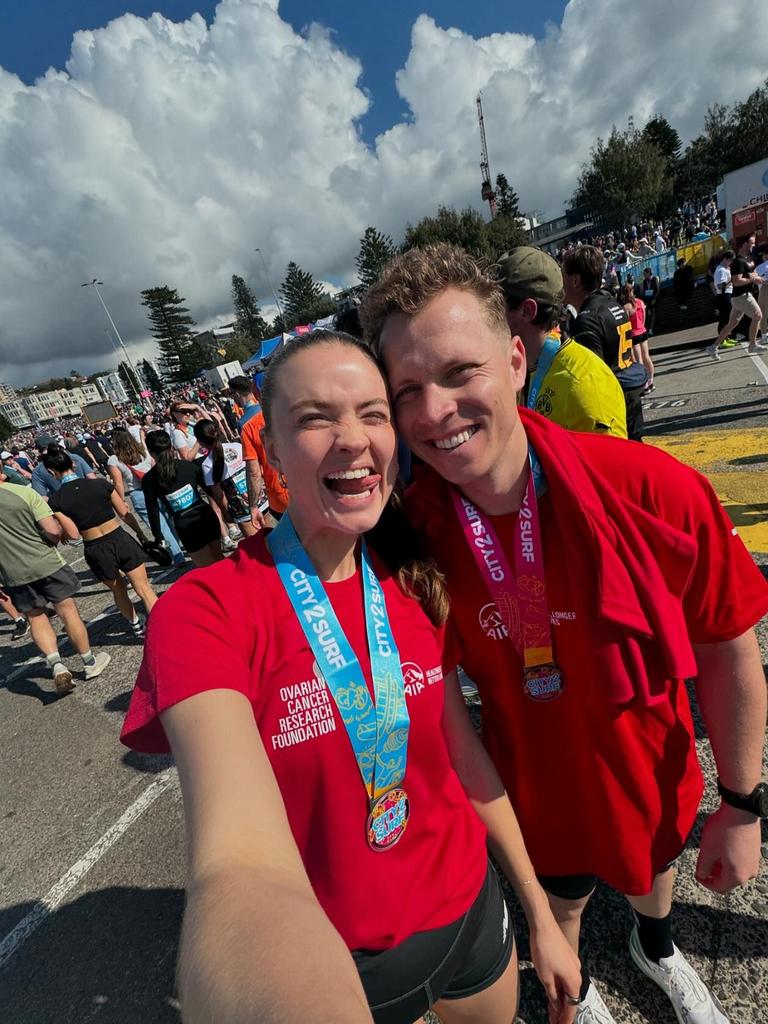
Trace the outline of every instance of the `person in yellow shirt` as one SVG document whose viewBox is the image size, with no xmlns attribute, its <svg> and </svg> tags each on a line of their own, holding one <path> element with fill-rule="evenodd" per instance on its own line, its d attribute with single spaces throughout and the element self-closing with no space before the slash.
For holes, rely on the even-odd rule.
<svg viewBox="0 0 768 1024">
<path fill-rule="evenodd" d="M 520 246 L 506 253 L 493 269 L 504 290 L 508 323 L 513 335 L 521 336 L 526 352 L 528 365 L 528 380 L 523 395 L 527 407 L 571 430 L 602 433 L 627 438 L 626 407 L 622 389 L 610 367 L 594 353 L 571 338 L 562 336 L 559 323 L 563 292 L 562 272 L 555 260 L 542 250 L 526 246 Z"/>
</svg>

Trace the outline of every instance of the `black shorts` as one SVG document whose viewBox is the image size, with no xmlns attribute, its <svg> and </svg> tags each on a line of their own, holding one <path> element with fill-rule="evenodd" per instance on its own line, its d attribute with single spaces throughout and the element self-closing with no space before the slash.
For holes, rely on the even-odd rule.
<svg viewBox="0 0 768 1024">
<path fill-rule="evenodd" d="M 598 876 L 593 874 L 552 875 L 537 875 L 538 880 L 545 892 L 561 899 L 577 901 L 589 896 L 594 890 L 598 881 Z M 657 876 L 664 873 L 673 867 L 687 844 L 687 840 L 679 854 L 666 863 L 656 872 Z"/>
<path fill-rule="evenodd" d="M 121 572 L 130 572 L 146 562 L 146 555 L 136 540 L 120 527 L 103 537 L 84 543 L 84 560 L 99 581 L 114 581 Z"/>
<path fill-rule="evenodd" d="M 75 595 L 80 590 L 80 582 L 77 576 L 70 566 L 66 565 L 62 567 L 54 573 L 39 580 L 14 586 L 6 586 L 2 588 L 8 595 L 19 612 L 26 613 L 36 609 L 45 608 L 48 603 L 54 605 Z"/>
<path fill-rule="evenodd" d="M 209 505 L 201 503 L 191 509 L 175 515 L 173 521 L 180 540 L 184 548 L 189 552 L 194 552 L 221 538 L 221 529 L 218 517 Z"/>
<path fill-rule="evenodd" d="M 393 948 L 382 951 L 357 950 L 352 953 L 376 1024 L 414 1024 L 438 999 L 461 999 L 485 990 L 499 979 L 510 962 L 514 946 L 511 916 L 504 900 L 497 873 L 489 862 L 485 880 L 478 896 L 467 912 L 452 925 L 414 934 Z"/>
</svg>

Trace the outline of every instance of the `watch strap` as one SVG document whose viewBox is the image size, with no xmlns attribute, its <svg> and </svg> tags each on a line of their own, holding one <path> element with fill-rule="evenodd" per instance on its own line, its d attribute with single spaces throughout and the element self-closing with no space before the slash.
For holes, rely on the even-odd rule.
<svg viewBox="0 0 768 1024">
<path fill-rule="evenodd" d="M 729 789 L 723 785 L 718 777 L 717 782 L 718 792 L 724 802 L 736 808 L 763 818 L 768 816 L 768 786 L 764 783 L 759 783 L 750 794 L 742 794 Z"/>
</svg>

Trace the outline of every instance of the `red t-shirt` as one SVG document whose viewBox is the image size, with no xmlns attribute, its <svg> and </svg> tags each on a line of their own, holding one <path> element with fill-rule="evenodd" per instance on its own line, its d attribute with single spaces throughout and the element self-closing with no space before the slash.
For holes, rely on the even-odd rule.
<svg viewBox="0 0 768 1024">
<path fill-rule="evenodd" d="M 365 830 L 369 803 L 345 727 L 322 677 L 267 549 L 264 533 L 242 543 L 234 557 L 181 579 L 157 603 L 150 618 L 144 657 L 121 738 L 129 746 L 148 753 L 169 750 L 158 714 L 195 693 L 223 687 L 241 692 L 250 699 L 259 731 L 282 794 L 293 834 L 318 900 L 350 949 L 385 949 L 397 944 L 413 933 L 448 925 L 466 912 L 480 890 L 486 870 L 485 832 L 452 767 L 441 727 L 444 699 L 442 655 L 443 635 L 374 558 L 404 670 L 410 726 L 406 774 L 402 784 L 410 799 L 410 820 L 402 839 L 390 851 L 374 852 L 367 845 Z M 365 627 L 360 569 L 351 579 L 324 585 L 373 694 Z"/>
<path fill-rule="evenodd" d="M 548 875 L 594 873 L 625 894 L 646 894 L 657 871 L 679 854 L 694 823 L 703 787 L 686 687 L 681 679 L 666 682 L 666 698 L 651 706 L 618 705 L 605 698 L 605 687 L 591 670 L 594 649 L 612 640 L 610 627 L 599 621 L 578 621 L 574 597 L 579 580 L 569 578 L 569 524 L 558 522 L 548 493 L 539 502 L 548 601 L 556 662 L 565 675 L 565 692 L 549 702 L 536 702 L 523 693 L 521 660 L 507 633 L 458 523 L 446 483 L 427 469 L 408 494 L 409 513 L 448 578 L 455 657 L 477 685 L 483 701 L 483 737 L 515 807 L 529 853 L 538 873 Z M 623 496 L 695 538 L 698 548 L 694 570 L 682 602 L 691 642 L 710 643 L 736 638 L 768 611 L 768 587 L 704 477 L 651 446 L 588 434 L 571 434 L 571 438 L 587 461 Z M 514 566 L 513 539 L 517 513 L 491 519 L 510 564 Z"/>
</svg>

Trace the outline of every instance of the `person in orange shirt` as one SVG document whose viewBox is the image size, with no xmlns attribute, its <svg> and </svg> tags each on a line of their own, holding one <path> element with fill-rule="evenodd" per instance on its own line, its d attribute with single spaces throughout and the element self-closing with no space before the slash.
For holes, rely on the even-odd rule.
<svg viewBox="0 0 768 1024">
<path fill-rule="evenodd" d="M 280 475 L 268 461 L 261 436 L 265 421 L 253 382 L 247 376 L 238 376 L 230 379 L 228 386 L 234 400 L 243 410 L 238 419 L 238 426 L 247 473 L 249 503 L 254 527 L 259 530 L 265 526 L 265 516 L 268 512 L 278 520 L 287 509 L 289 494 L 280 479 Z"/>
</svg>

